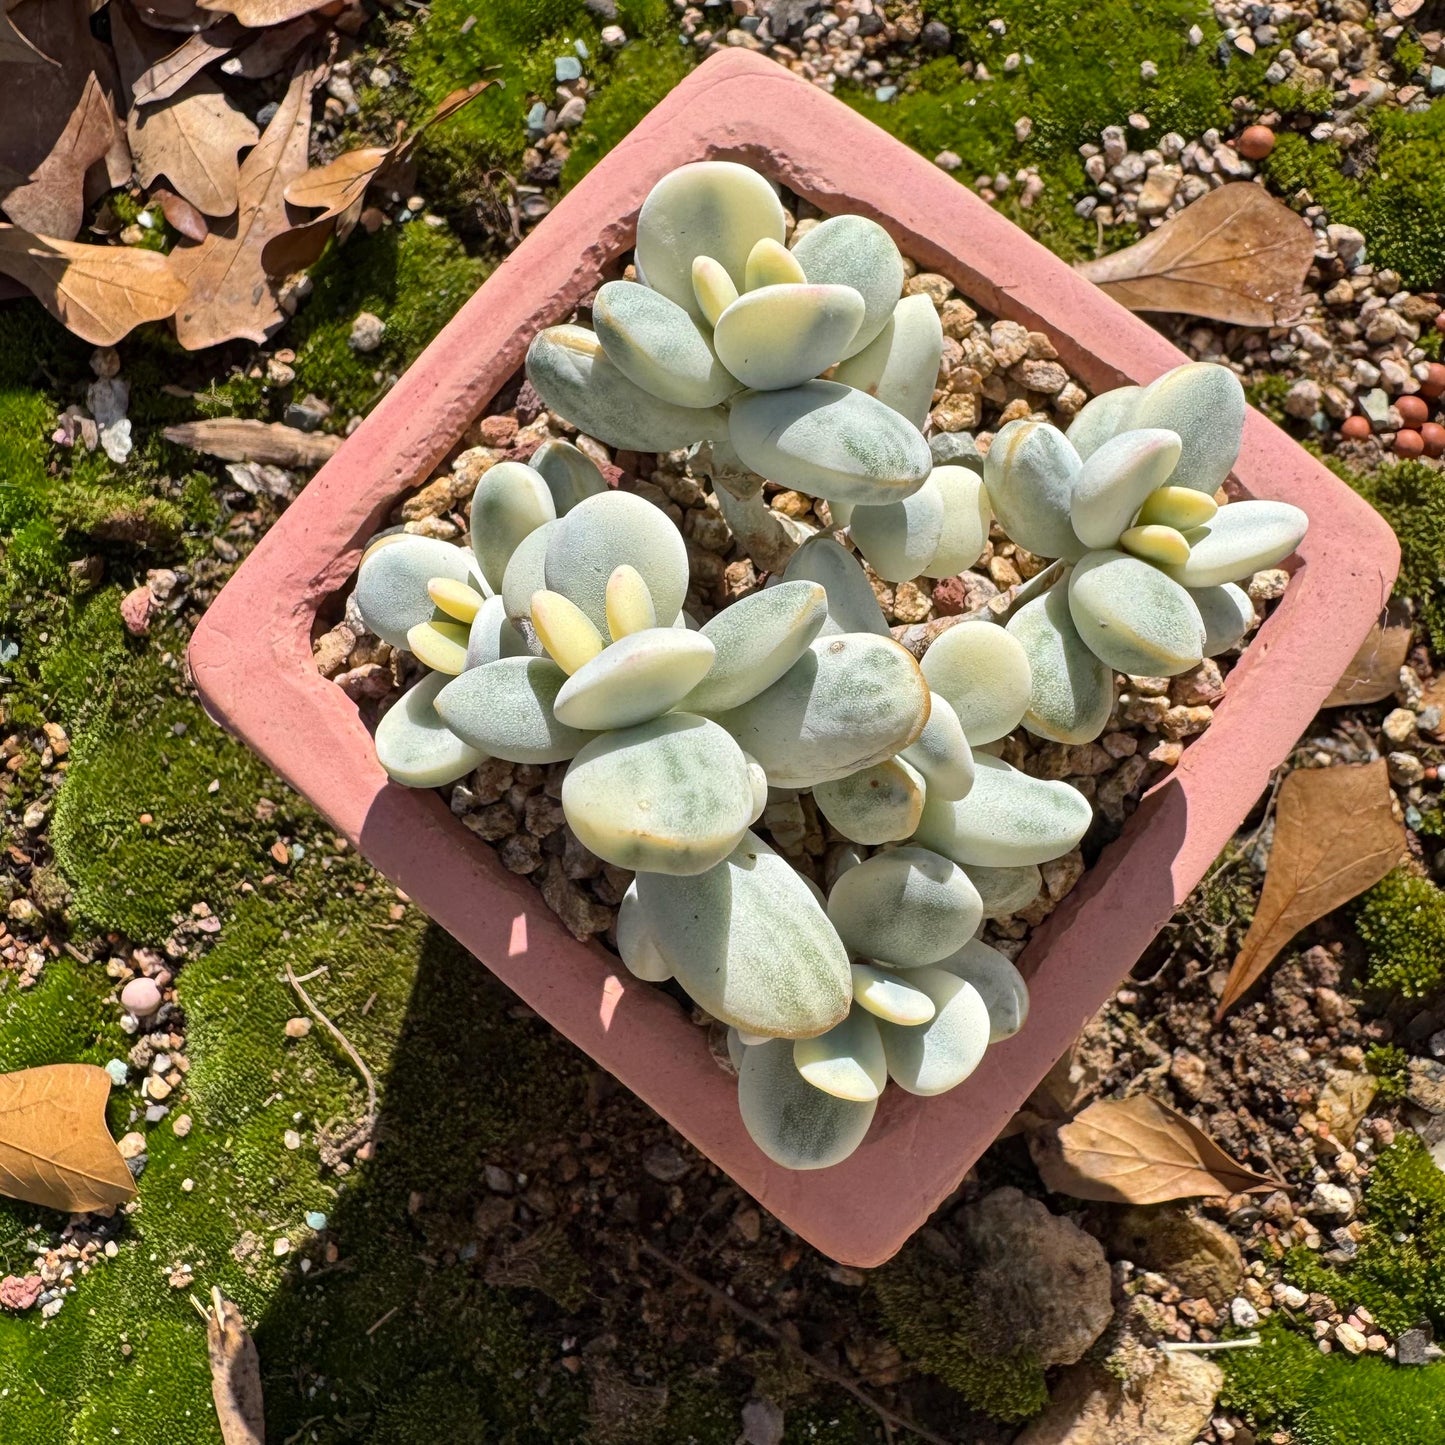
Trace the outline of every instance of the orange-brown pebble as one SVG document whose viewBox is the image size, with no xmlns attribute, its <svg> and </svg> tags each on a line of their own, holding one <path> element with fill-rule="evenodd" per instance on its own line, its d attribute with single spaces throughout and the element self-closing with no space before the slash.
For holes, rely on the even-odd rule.
<svg viewBox="0 0 1445 1445">
<path fill-rule="evenodd" d="M 1398 397 L 1394 404 L 1404 424 L 1408 427 L 1416 429 L 1428 419 L 1429 408 L 1426 402 L 1420 397 L 1412 394 Z"/>
<path fill-rule="evenodd" d="M 1371 433 L 1371 425 L 1366 417 L 1359 415 L 1352 415 L 1345 420 L 1340 428 L 1342 436 L 1349 439 L 1359 440 L 1368 437 Z"/>
<path fill-rule="evenodd" d="M 1430 362 L 1427 366 L 1427 376 L 1421 383 L 1421 394 L 1431 398 L 1437 397 L 1445 392 L 1445 364 L 1438 362 Z"/>
<path fill-rule="evenodd" d="M 1424 444 L 1426 454 L 1434 459 L 1445 455 L 1445 426 L 1432 422 L 1427 422 L 1420 427 L 1420 435 Z"/>
<path fill-rule="evenodd" d="M 1268 156 L 1274 148 L 1276 138 L 1273 131 L 1268 127 L 1263 125 L 1253 125 L 1246 128 L 1237 140 L 1236 147 L 1239 154 L 1252 161 L 1261 160 Z"/>
<path fill-rule="evenodd" d="M 1425 444 L 1421 434 L 1417 431 L 1402 429 L 1395 435 L 1394 448 L 1397 455 L 1408 458 L 1419 457 L 1425 451 Z"/>
</svg>

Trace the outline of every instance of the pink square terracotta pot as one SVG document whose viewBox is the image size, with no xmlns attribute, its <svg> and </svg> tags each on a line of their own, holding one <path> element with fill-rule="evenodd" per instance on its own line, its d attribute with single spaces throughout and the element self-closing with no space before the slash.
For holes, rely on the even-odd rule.
<svg viewBox="0 0 1445 1445">
<path fill-rule="evenodd" d="M 919 266 L 942 273 L 982 308 L 1050 335 L 1066 365 L 1094 390 L 1147 381 L 1185 359 L 1175 348 L 955 181 L 823 92 L 749 53 L 729 51 L 701 65 L 569 195 L 477 292 L 282 517 L 217 598 L 192 640 L 189 664 L 210 715 L 252 747 L 382 871 L 553 1025 L 636 1092 L 786 1225 L 835 1260 L 868 1267 L 888 1259 L 952 1189 L 1118 984 L 1224 846 L 1346 666 L 1387 598 L 1399 562 L 1396 541 L 1382 518 L 1264 417 L 1250 410 L 1236 480 L 1247 494 L 1297 503 L 1312 519 L 1288 591 L 1234 670 L 1214 723 L 1152 792 L 1075 891 L 1034 935 L 1020 963 L 1032 986 L 1032 1014 L 1022 1034 L 992 1048 L 967 1084 L 932 1100 L 888 1090 L 866 1142 L 847 1162 L 826 1171 L 793 1174 L 774 1165 L 752 1144 L 739 1119 L 734 1082 L 711 1061 L 703 1035 L 664 992 L 633 980 L 606 949 L 573 941 L 528 883 L 450 815 L 440 795 L 390 784 L 352 701 L 313 668 L 310 640 L 318 609 L 349 582 L 364 544 L 402 493 L 426 480 L 521 362 L 531 337 L 566 317 L 632 243 L 638 209 L 655 180 L 683 162 L 725 157 L 750 164 L 827 212 L 855 211 L 878 219 Z"/>
</svg>

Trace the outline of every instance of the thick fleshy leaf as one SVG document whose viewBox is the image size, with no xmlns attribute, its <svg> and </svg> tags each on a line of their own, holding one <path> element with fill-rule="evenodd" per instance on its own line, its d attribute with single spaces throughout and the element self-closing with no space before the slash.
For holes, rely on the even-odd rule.
<svg viewBox="0 0 1445 1445">
<path fill-rule="evenodd" d="M 1204 588 L 1244 580 L 1257 571 L 1274 566 L 1292 554 L 1307 531 L 1308 516 L 1299 508 L 1285 502 L 1262 500 L 1243 500 L 1224 506 L 1209 523 L 1187 535 L 1191 553 L 1184 562 L 1164 568 L 1168 575 L 1187 588 Z"/>
<path fill-rule="evenodd" d="M 1079 843 L 1093 818 L 1089 799 L 1069 784 L 1059 781 L 1036 779 L 987 754 L 975 754 L 975 781 L 967 796 L 957 802 L 929 796 L 915 841 L 967 868 L 978 866 L 997 868 L 1043 863 L 1065 854 Z"/>
<path fill-rule="evenodd" d="M 911 982 L 908 976 L 867 963 L 854 963 L 851 968 L 855 1011 L 860 1007 L 878 1018 L 903 1026 L 916 1026 L 927 1022 L 934 1016 L 935 1008 L 930 996 Z"/>
<path fill-rule="evenodd" d="M 1178 565 L 1188 561 L 1190 546 L 1184 535 L 1173 527 L 1156 524 L 1136 526 L 1126 529 L 1117 541 L 1119 549 L 1143 560 L 1158 565 Z"/>
<path fill-rule="evenodd" d="M 1242 639 L 1254 621 L 1254 604 L 1243 589 L 1231 582 L 1219 586 L 1190 590 L 1199 612 L 1205 629 L 1203 652 L 1205 657 L 1215 657 L 1233 647 Z"/>
<path fill-rule="evenodd" d="M 571 759 L 593 737 L 591 733 L 568 727 L 557 720 L 552 707 L 567 675 L 550 659 L 534 657 L 507 657 L 480 667 L 471 668 L 452 680 L 437 695 L 434 705 L 445 723 L 459 738 L 493 757 L 516 763 L 547 763 Z"/>
<path fill-rule="evenodd" d="M 956 625 L 940 634 L 926 650 L 920 667 L 930 689 L 947 700 L 957 715 L 971 748 L 1003 737 L 1017 727 L 1030 703 L 1031 679 L 1027 654 L 1015 636 L 992 621 L 968 621 Z"/>
<path fill-rule="evenodd" d="M 1030 733 L 1057 742 L 1080 745 L 1101 735 L 1112 711 L 1114 693 L 1112 669 L 1095 654 L 1079 635 L 1070 613 L 1067 586 L 1056 585 L 1015 612 L 1006 625 L 1007 632 L 1021 644 L 1029 665 L 1031 684 L 1029 703 L 1021 722 Z"/>
<path fill-rule="evenodd" d="M 468 584 L 444 577 L 430 579 L 427 586 L 428 594 L 435 607 L 449 619 L 470 626 L 489 595 Z"/>
<path fill-rule="evenodd" d="M 472 547 L 489 585 L 495 590 L 502 587 L 507 565 L 518 545 L 533 531 L 557 517 L 551 493 L 544 479 L 531 467 L 516 461 L 502 461 L 489 468 L 478 481 L 470 504 L 470 530 Z"/>
<path fill-rule="evenodd" d="M 939 489 L 944 505 L 944 522 L 939 544 L 928 564 L 922 569 L 923 575 L 934 578 L 951 577 L 972 567 L 981 555 L 988 540 L 992 510 L 981 472 L 960 464 L 942 464 L 934 467 L 929 479 Z"/>
<path fill-rule="evenodd" d="M 613 641 L 657 626 L 656 610 L 645 580 L 635 568 L 626 563 L 616 567 L 606 583 L 605 604 L 607 631 Z"/>
<path fill-rule="evenodd" d="M 616 935 L 618 952 L 624 964 L 634 976 L 644 981 L 660 983 L 672 977 L 671 967 L 658 950 L 640 902 L 635 878 L 625 893 L 617 914 Z"/>
<path fill-rule="evenodd" d="M 528 650 L 525 639 L 508 617 L 502 596 L 494 596 L 485 600 L 470 626 L 468 637 L 465 665 L 467 669 L 483 666 L 504 657 L 525 656 Z"/>
<path fill-rule="evenodd" d="M 606 356 L 595 333 L 578 325 L 561 325 L 543 330 L 531 342 L 526 359 L 526 374 L 545 405 L 584 432 L 613 447 L 646 452 L 668 451 L 727 433 L 727 413 L 721 409 L 684 407 L 654 396 L 633 382 Z"/>
<path fill-rule="evenodd" d="M 898 755 L 923 775 L 928 790 L 948 799 L 965 797 L 974 776 L 972 751 L 957 713 L 950 703 L 936 692 L 931 692 L 929 717 L 922 734 Z"/>
<path fill-rule="evenodd" d="M 1188 532 L 1211 521 L 1219 509 L 1213 497 L 1195 489 L 1167 484 L 1151 493 L 1145 500 L 1136 519 L 1138 525 L 1165 525 L 1182 532 Z"/>
<path fill-rule="evenodd" d="M 966 870 L 982 900 L 985 918 L 999 918 L 1006 917 L 1023 909 L 1036 898 L 1042 886 L 1042 876 L 1036 864 L 994 867 L 971 864 Z"/>
<path fill-rule="evenodd" d="M 1088 647 L 1111 668 L 1128 675 L 1173 676 L 1195 667 L 1203 658 L 1204 628 L 1199 611 L 1188 591 L 1159 568 L 1119 551 L 1102 551 L 1090 553 L 1074 567 L 1067 584 L 1070 613 L 1078 633 Z"/>
<path fill-rule="evenodd" d="M 1145 388 L 1131 385 L 1116 388 L 1095 396 L 1077 413 L 1067 429 L 1066 436 L 1080 458 L 1085 460 L 1106 441 L 1118 434 L 1141 424 L 1134 421 L 1134 411 Z"/>
<path fill-rule="evenodd" d="M 834 382 L 818 380 L 788 390 L 747 393 L 732 404 L 728 436 L 735 451 L 748 468 L 773 481 L 831 501 L 871 505 L 900 500 L 920 488 L 932 468 L 932 456 L 922 435 L 908 421 L 876 398 Z"/>
<path fill-rule="evenodd" d="M 745 293 L 719 316 L 713 337 L 717 355 L 729 373 L 748 387 L 770 391 L 796 387 L 835 363 L 860 325 L 864 310 L 862 297 L 850 287 L 837 285 L 783 284 Z"/>
<path fill-rule="evenodd" d="M 943 336 L 938 312 L 927 295 L 917 294 L 901 298 L 874 341 L 838 365 L 832 378 L 876 397 L 921 429 L 926 423 L 941 364 Z"/>
<path fill-rule="evenodd" d="M 542 476 L 552 496 L 556 516 L 560 518 L 585 498 L 608 490 L 606 481 L 594 461 L 569 442 L 553 438 L 543 443 L 530 457 L 529 465 Z"/>
<path fill-rule="evenodd" d="M 741 387 L 720 361 L 709 341 L 687 310 L 658 292 L 634 282 L 621 280 L 605 283 L 596 294 L 592 315 L 593 325 L 607 357 L 631 381 L 655 397 L 682 407 L 703 408 L 716 406 Z"/>
<path fill-rule="evenodd" d="M 692 268 L 693 292 L 700 314 L 700 320 L 713 327 L 722 313 L 738 298 L 739 289 L 721 263 L 708 256 L 694 257 Z"/>
<path fill-rule="evenodd" d="M 426 587 L 433 578 L 442 577 L 465 583 L 470 573 L 471 555 L 467 550 L 441 540 L 397 532 L 373 544 L 361 561 L 355 589 L 355 601 L 368 628 L 391 646 L 408 650 L 407 634 L 412 627 L 431 620 L 435 609 Z"/>
<path fill-rule="evenodd" d="M 1089 547 L 1113 547 L 1151 493 L 1163 486 L 1179 459 L 1181 444 L 1175 433 L 1155 429 L 1124 431 L 1105 442 L 1086 459 L 1072 485 L 1070 516 L 1074 534 Z"/>
<path fill-rule="evenodd" d="M 840 779 L 818 784 L 813 791 L 815 803 L 833 828 L 851 840 L 871 847 L 911 837 L 921 817 L 925 793 L 924 776 L 897 756 Z"/>
<path fill-rule="evenodd" d="M 911 1027 L 880 1023 L 890 1080 L 911 1094 L 926 1096 L 942 1094 L 965 1080 L 976 1068 L 988 1047 L 991 1025 L 987 1007 L 974 986 L 941 968 L 913 969 L 908 978 L 930 996 L 935 1006 L 935 1015 L 927 1024 Z"/>
<path fill-rule="evenodd" d="M 824 1169 L 846 1160 L 864 1140 L 878 1103 L 840 1099 L 809 1084 L 798 1072 L 793 1059 L 793 1046 L 787 1039 L 777 1039 L 746 1048 L 739 1070 L 739 1112 L 750 1136 L 762 1152 L 775 1163 L 793 1170 Z"/>
<path fill-rule="evenodd" d="M 508 561 L 500 592 L 507 616 L 514 619 L 529 618 L 532 597 L 540 590 L 547 590 L 545 563 L 547 549 L 552 536 L 561 525 L 560 520 L 544 524 L 526 535 L 516 547 Z"/>
<path fill-rule="evenodd" d="M 998 1042 L 1019 1032 L 1027 1019 L 1029 1004 L 1029 987 L 1011 960 L 1000 951 L 974 939 L 939 964 L 940 968 L 970 984 L 977 990 L 986 1007 L 990 1022 L 990 1043 Z"/>
<path fill-rule="evenodd" d="M 887 1082 L 887 1065 L 876 1019 L 869 1011 L 854 1006 L 842 1021 L 824 1034 L 794 1041 L 793 1058 L 798 1072 L 810 1085 L 837 1098 L 865 1102 L 879 1098 Z"/>
<path fill-rule="evenodd" d="M 782 243 L 785 235 L 784 211 L 772 186 L 757 172 L 734 162 L 706 161 L 680 166 L 661 179 L 649 193 L 639 213 L 634 257 L 639 275 L 646 285 L 688 310 L 695 319 L 704 319 L 693 288 L 693 261 L 700 256 L 711 257 L 722 266 L 740 292 L 745 284 L 747 258 L 758 241 L 766 237 Z"/>
<path fill-rule="evenodd" d="M 715 724 L 686 713 L 674 713 L 593 738 L 574 758 L 563 782 L 561 800 L 569 826 L 590 852 L 620 867 L 653 873 L 695 876 L 720 864 L 740 842 L 751 820 L 754 797 L 748 762 L 734 741 Z"/>
<path fill-rule="evenodd" d="M 605 646 L 604 636 L 582 610 L 560 594 L 541 588 L 532 597 L 529 613 L 534 632 L 548 655 L 571 677 L 597 657 Z M 592 726 L 564 716 L 563 720 L 579 726 Z"/>
<path fill-rule="evenodd" d="M 869 632 L 884 637 L 891 636 L 888 624 L 864 571 L 856 557 L 833 538 L 820 534 L 803 543 L 789 560 L 783 574 L 784 581 L 813 581 L 824 588 L 827 613 L 820 635 Z"/>
<path fill-rule="evenodd" d="M 929 690 L 912 656 L 896 642 L 869 633 L 819 637 L 779 681 L 739 707 L 717 715 L 717 719 L 763 767 L 774 787 L 808 788 L 879 762 L 911 744 L 921 733 L 928 716 Z"/>
<path fill-rule="evenodd" d="M 428 788 L 444 786 L 464 776 L 484 761 L 485 754 L 454 735 L 437 714 L 434 704 L 437 693 L 452 679 L 444 673 L 431 673 L 406 692 L 381 719 L 374 737 L 377 759 L 392 780 L 406 786 Z"/>
<path fill-rule="evenodd" d="M 877 337 L 887 323 L 900 296 L 905 277 L 903 259 L 889 234 L 876 222 L 860 215 L 840 215 L 826 219 L 799 238 L 792 251 L 810 282 L 848 285 L 860 293 L 865 303 L 864 318 L 844 355 L 848 357 L 863 349 Z"/>
<path fill-rule="evenodd" d="M 671 626 L 685 599 L 689 574 L 686 548 L 679 530 L 661 509 L 633 493 L 611 491 L 580 501 L 549 533 L 545 563 L 546 586 L 575 602 L 601 630 L 606 627 L 606 585 L 618 565 L 634 567 L 648 587 L 660 626 Z"/>
<path fill-rule="evenodd" d="M 558 718 L 571 726 L 594 730 L 631 727 L 668 711 L 680 703 L 713 665 L 716 649 L 704 634 L 671 628 L 654 627 L 628 635 L 606 647 L 574 672 L 558 696 L 555 706 Z"/>
<path fill-rule="evenodd" d="M 756 243 L 749 254 L 745 269 L 744 290 L 751 291 L 767 286 L 805 283 L 807 278 L 800 265 L 785 245 L 770 238 L 764 238 Z"/>
<path fill-rule="evenodd" d="M 1174 485 L 1190 487 L 1212 496 L 1227 477 L 1240 449 L 1246 406 L 1242 385 L 1232 370 L 1216 363 L 1198 362 L 1181 365 L 1155 379 L 1135 401 L 1130 425 L 1137 428 L 1163 428 L 1178 434 L 1182 445 L 1181 456 L 1169 480 Z"/>
<path fill-rule="evenodd" d="M 700 631 L 717 652 L 712 668 L 685 699 L 686 710 L 711 715 L 746 703 L 779 679 L 796 663 L 827 621 L 826 594 L 819 582 L 785 581 L 739 599 L 715 615 Z"/>
<path fill-rule="evenodd" d="M 639 897 L 657 945 L 690 997 L 711 1015 L 750 1034 L 789 1039 L 821 1034 L 845 1017 L 852 995 L 847 952 L 827 916 L 796 870 L 750 831 L 726 860 L 703 873 L 685 877 L 645 871 L 638 877 Z"/>
<path fill-rule="evenodd" d="M 466 652 L 469 636 L 469 627 L 453 620 L 433 618 L 409 628 L 407 635 L 407 648 L 423 666 L 453 677 L 466 669 Z"/>
<path fill-rule="evenodd" d="M 879 853 L 839 877 L 828 896 L 828 914 L 844 943 L 852 953 L 895 968 L 910 969 L 934 964 L 956 952 L 973 934 L 982 920 L 982 901 L 963 870 L 946 857 L 922 847 L 910 846 Z"/>
<path fill-rule="evenodd" d="M 1070 514 L 1072 490 L 1083 463 L 1064 434 L 1048 424 L 1022 419 L 1007 423 L 996 435 L 986 457 L 984 476 L 990 504 L 1003 529 L 1014 542 L 1039 556 L 1073 560 L 1088 550 L 1073 531 Z"/>
<path fill-rule="evenodd" d="M 896 583 L 911 580 L 925 570 L 938 550 L 943 534 L 945 515 L 944 494 L 931 475 L 920 488 L 904 500 L 880 506 L 859 505 L 853 509 L 850 519 L 850 534 L 854 543 L 877 575 L 886 581 Z"/>
</svg>

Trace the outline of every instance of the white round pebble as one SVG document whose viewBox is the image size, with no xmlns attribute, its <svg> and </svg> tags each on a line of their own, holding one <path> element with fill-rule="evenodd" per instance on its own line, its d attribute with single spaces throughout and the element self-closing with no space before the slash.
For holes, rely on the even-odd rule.
<svg viewBox="0 0 1445 1445">
<path fill-rule="evenodd" d="M 160 1008 L 163 1002 L 163 996 L 160 989 L 152 979 L 145 977 L 138 977 L 126 984 L 120 996 L 121 1006 L 129 1013 L 138 1018 L 147 1018 L 155 1014 Z"/>
</svg>

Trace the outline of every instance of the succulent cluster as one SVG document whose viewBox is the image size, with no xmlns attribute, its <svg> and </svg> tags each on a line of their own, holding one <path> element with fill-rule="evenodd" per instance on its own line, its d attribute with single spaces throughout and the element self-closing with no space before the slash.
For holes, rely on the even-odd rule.
<svg viewBox="0 0 1445 1445">
<path fill-rule="evenodd" d="M 377 757 L 396 782 L 427 788 L 458 780 L 487 757 L 528 764 L 567 763 L 560 800 L 569 828 L 596 857 L 636 873 L 617 914 L 617 949 L 637 978 L 675 983 L 728 1030 L 745 1126 L 768 1156 L 789 1168 L 822 1168 L 848 1157 L 867 1131 L 885 1084 L 931 1096 L 963 1082 L 991 1043 L 1022 1027 L 1029 995 L 1010 959 L 978 939 L 983 921 L 1026 908 L 1042 887 L 1039 866 L 1074 849 L 1092 821 L 1089 801 L 1067 783 L 1035 779 L 984 750 L 1020 726 L 1070 741 L 1098 734 L 1113 702 L 1112 671 L 1176 672 L 1243 635 L 1244 616 L 1225 582 L 1286 556 L 1304 528 L 1295 509 L 1240 502 L 1217 514 L 1212 497 L 1238 446 L 1242 409 L 1219 368 L 1182 368 L 1149 388 L 1106 395 L 1081 412 L 1068 436 L 1027 421 L 1004 427 L 983 459 L 967 439 L 922 437 L 942 346 L 938 318 L 927 297 L 900 297 L 905 266 L 887 232 L 862 216 L 833 216 L 784 246 L 785 214 L 770 184 L 741 165 L 702 162 L 671 173 L 648 196 L 637 224 L 636 281 L 607 282 L 593 301 L 594 331 L 568 325 L 541 332 L 528 352 L 527 375 L 548 408 L 598 441 L 643 452 L 689 448 L 739 541 L 775 544 L 759 527 L 764 479 L 819 497 L 880 578 L 953 575 L 978 560 L 995 515 L 1023 547 L 1062 560 L 1006 625 L 968 620 L 943 632 L 919 662 L 892 637 L 864 566 L 834 535 L 797 533 L 765 564 L 769 583 L 698 626 L 683 613 L 690 567 L 682 536 L 662 510 L 607 483 L 584 451 L 560 440 L 483 472 L 471 502 L 470 549 L 399 531 L 378 537 L 363 556 L 354 599 L 369 629 L 431 669 L 380 720 Z M 770 798 L 808 791 L 845 848 L 825 893 L 753 831 Z"/>
</svg>

